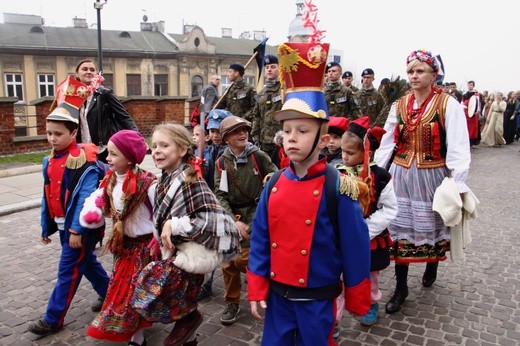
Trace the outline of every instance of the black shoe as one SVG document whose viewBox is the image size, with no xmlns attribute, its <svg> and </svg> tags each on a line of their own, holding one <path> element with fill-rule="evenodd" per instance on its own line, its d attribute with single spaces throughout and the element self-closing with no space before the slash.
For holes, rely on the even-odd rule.
<svg viewBox="0 0 520 346">
<path fill-rule="evenodd" d="M 202 286 L 200 291 L 196 298 L 198 302 L 199 301 L 204 299 L 207 297 L 211 297 L 213 293 L 211 288 L 209 288 L 209 289 L 204 286 Z"/>
<path fill-rule="evenodd" d="M 387 303 L 385 307 L 385 309 L 388 314 L 392 314 L 398 312 L 401 308 L 404 303 L 405 300 L 408 295 L 408 290 L 407 288 L 404 290 L 400 289 L 396 289 L 393 296 L 391 298 Z"/>
<path fill-rule="evenodd" d="M 422 280 L 422 285 L 425 287 L 429 287 L 433 285 L 433 284 L 436 280 L 437 274 L 438 262 L 431 262 L 427 263 L 425 271 Z"/>
<path fill-rule="evenodd" d="M 98 298 L 91 306 L 91 310 L 94 312 L 100 312 L 102 308 L 102 306 L 104 302 L 104 298 L 100 297 L 98 297 Z"/>
<path fill-rule="evenodd" d="M 46 320 L 42 318 L 34 322 L 31 322 L 28 327 L 28 331 L 37 335 L 41 335 L 44 336 L 58 331 L 58 328 L 49 324 L 49 323 L 45 321 Z"/>
<path fill-rule="evenodd" d="M 147 346 L 147 342 L 145 337 L 144 340 L 142 344 L 138 344 L 138 343 L 132 341 L 128 342 L 128 345 L 131 346 Z"/>
</svg>

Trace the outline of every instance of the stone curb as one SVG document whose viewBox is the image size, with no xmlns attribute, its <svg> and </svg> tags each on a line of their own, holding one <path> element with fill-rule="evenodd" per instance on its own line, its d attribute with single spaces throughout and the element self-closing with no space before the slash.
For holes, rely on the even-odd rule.
<svg viewBox="0 0 520 346">
<path fill-rule="evenodd" d="M 12 168 L 1 170 L 0 171 L 0 178 L 4 178 L 18 175 L 27 174 L 38 172 L 41 172 L 42 168 L 42 165 L 30 165 L 28 166 L 22 167 Z"/>
<path fill-rule="evenodd" d="M 33 200 L 16 203 L 10 205 L 2 206 L 0 208 L 0 217 L 6 215 L 35 208 L 39 208 L 41 205 L 41 199 L 35 199 Z"/>
</svg>

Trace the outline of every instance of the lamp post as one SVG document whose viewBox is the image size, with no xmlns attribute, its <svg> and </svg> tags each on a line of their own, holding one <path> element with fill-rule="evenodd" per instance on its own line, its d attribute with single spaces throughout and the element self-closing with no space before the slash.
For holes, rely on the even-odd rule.
<svg viewBox="0 0 520 346">
<path fill-rule="evenodd" d="M 101 10 L 103 7 L 108 1 L 109 0 L 96 0 L 96 2 L 94 2 L 94 7 L 97 11 L 97 25 L 98 47 L 98 56 L 99 74 L 102 74 L 103 66 L 102 48 L 101 29 Z"/>
</svg>

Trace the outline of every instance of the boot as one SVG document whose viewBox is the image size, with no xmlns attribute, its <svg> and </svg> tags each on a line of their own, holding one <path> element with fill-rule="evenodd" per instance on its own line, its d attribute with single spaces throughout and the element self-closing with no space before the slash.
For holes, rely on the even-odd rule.
<svg viewBox="0 0 520 346">
<path fill-rule="evenodd" d="M 436 281 L 438 265 L 438 262 L 429 262 L 426 264 L 426 268 L 422 279 L 422 284 L 424 287 L 428 287 L 432 286 L 435 281 Z"/>
<path fill-rule="evenodd" d="M 403 304 L 405 300 L 408 295 L 407 278 L 408 270 L 408 265 L 396 264 L 395 266 L 396 280 L 397 282 L 395 291 L 393 295 L 387 303 L 385 309 L 387 313 L 392 314 L 398 312 Z"/>
</svg>

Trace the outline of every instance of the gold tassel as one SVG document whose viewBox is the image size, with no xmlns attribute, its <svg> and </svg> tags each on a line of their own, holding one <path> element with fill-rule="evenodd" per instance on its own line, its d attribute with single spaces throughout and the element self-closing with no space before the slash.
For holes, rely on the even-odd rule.
<svg viewBox="0 0 520 346">
<path fill-rule="evenodd" d="M 77 169 L 81 167 L 87 162 L 86 157 L 85 151 L 81 148 L 80 153 L 77 157 L 75 157 L 70 154 L 68 156 L 66 162 L 66 167 L 69 169 Z"/>
<path fill-rule="evenodd" d="M 340 178 L 340 185 L 339 190 L 341 194 L 343 194 L 347 195 L 353 199 L 356 200 L 358 199 L 360 193 L 358 184 L 358 180 L 354 177 L 353 177 L 346 175 L 342 175 Z"/>
</svg>

